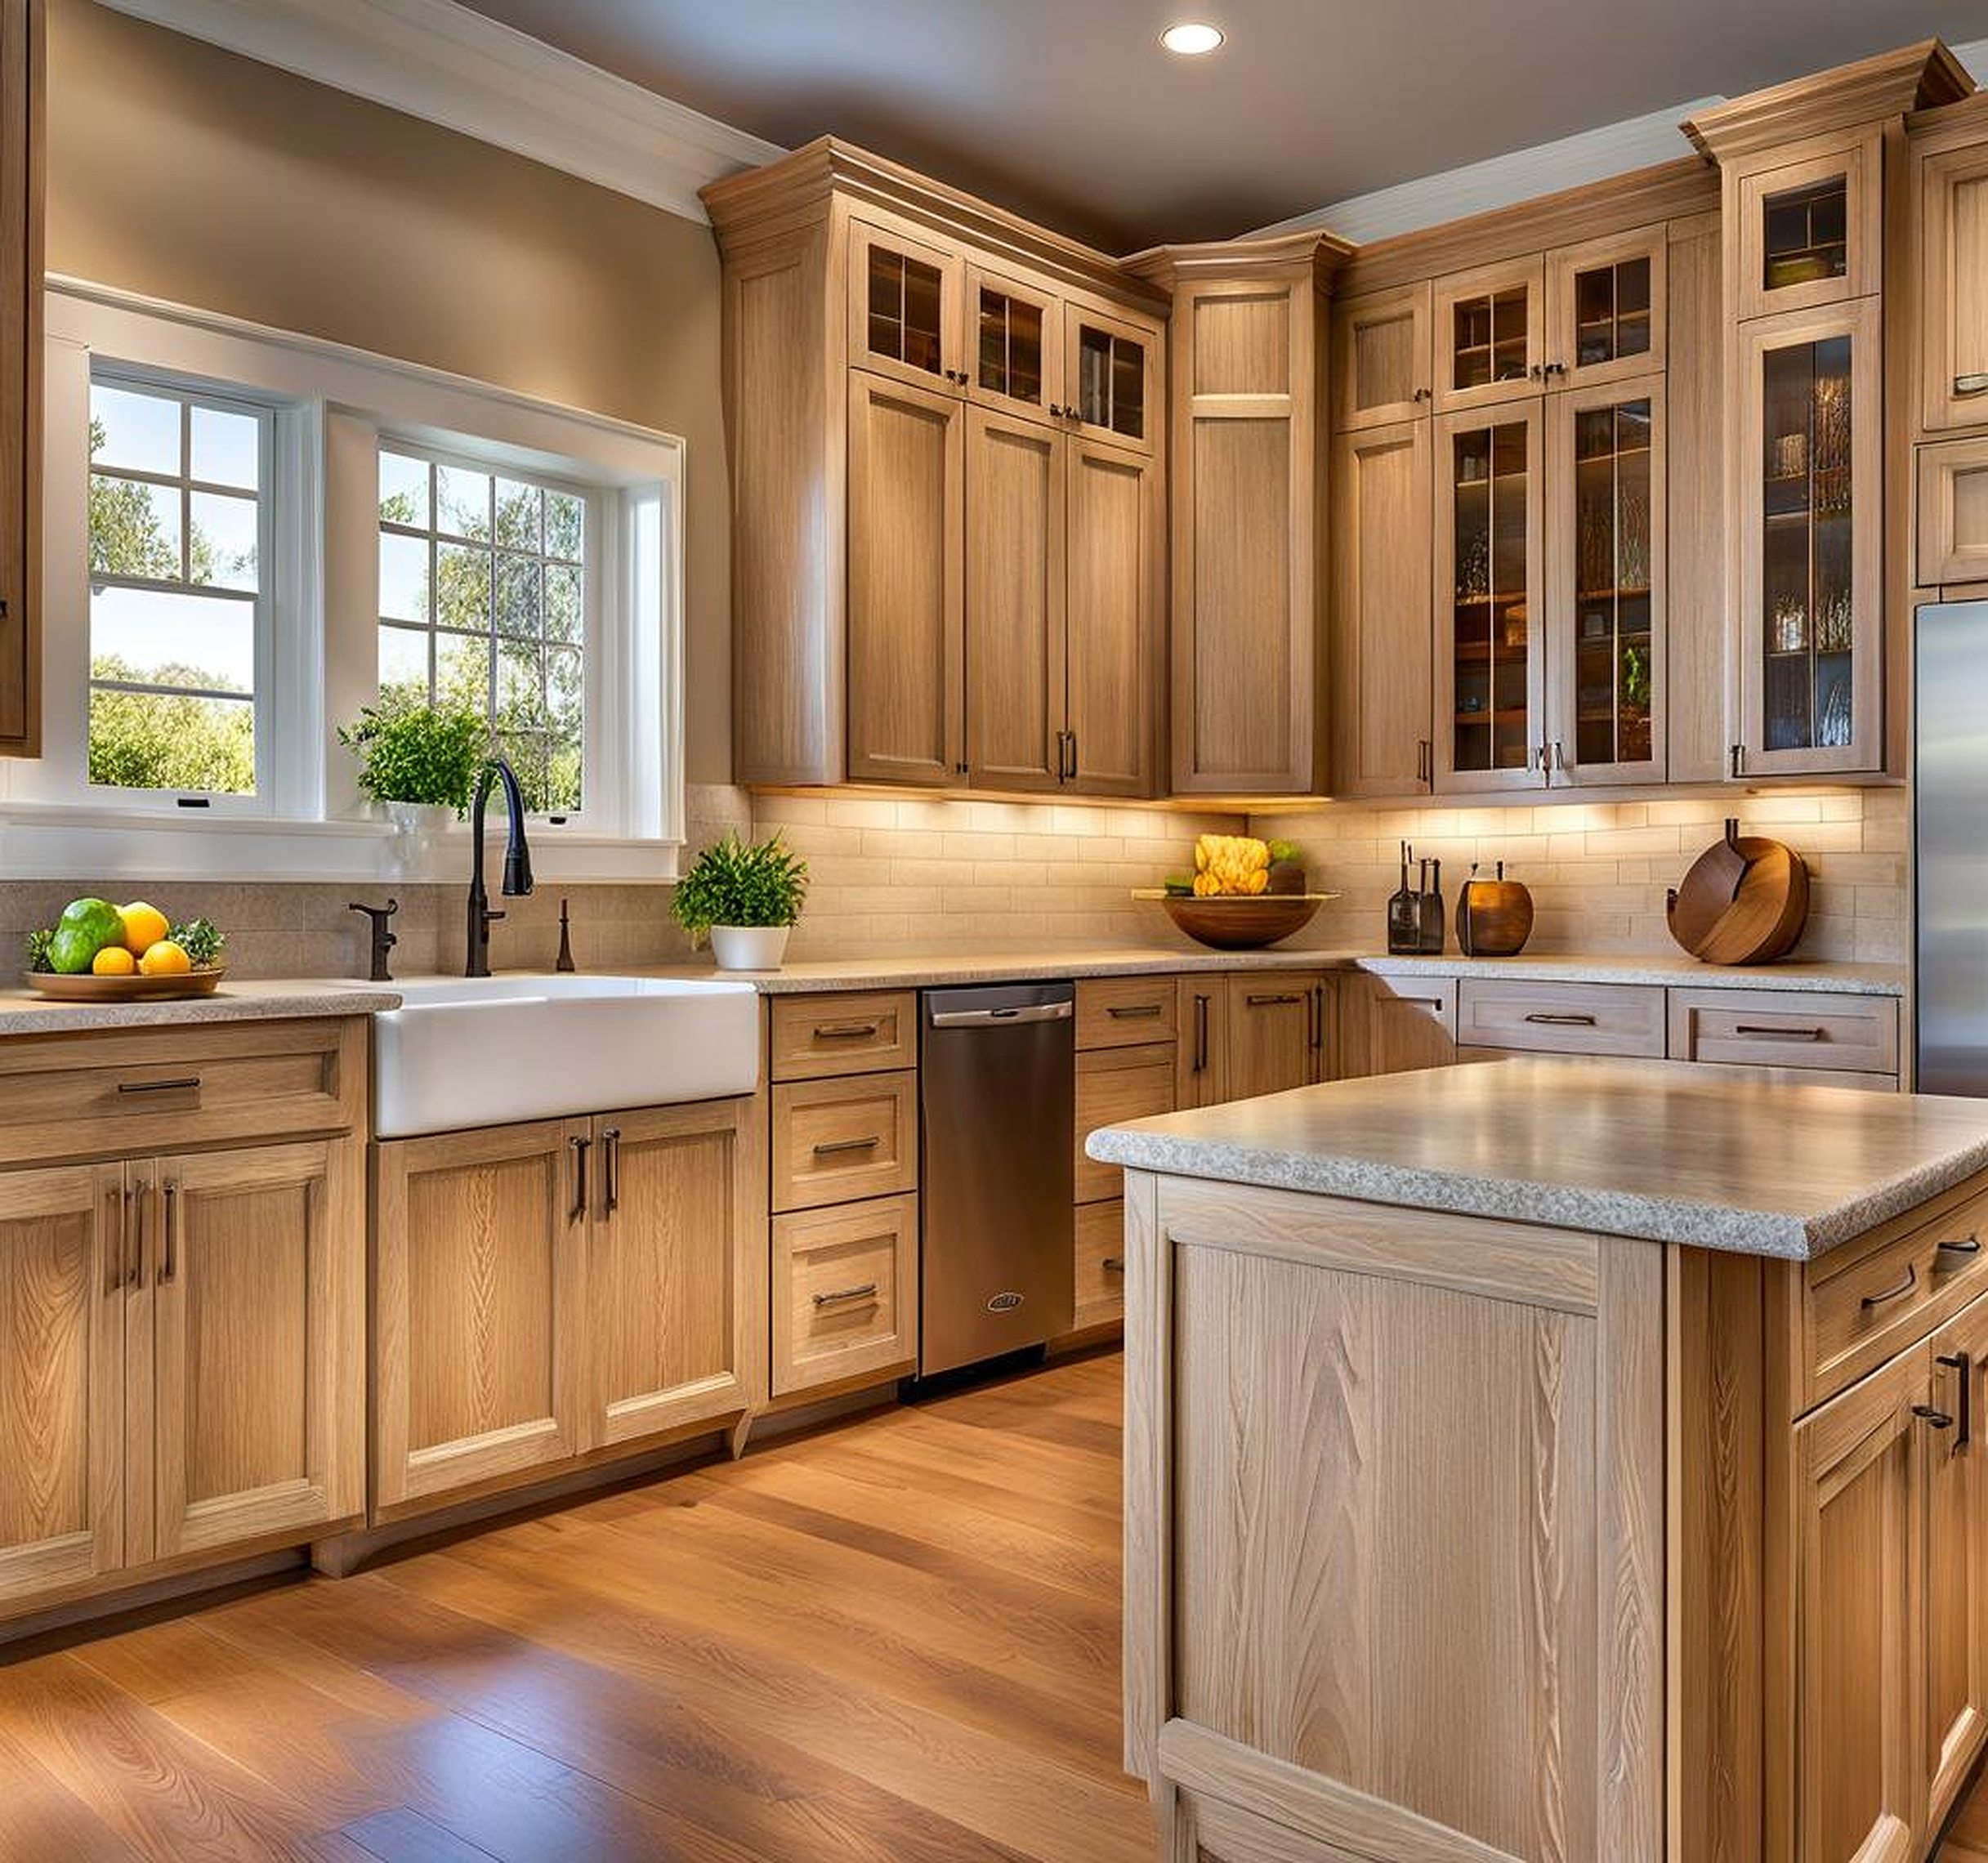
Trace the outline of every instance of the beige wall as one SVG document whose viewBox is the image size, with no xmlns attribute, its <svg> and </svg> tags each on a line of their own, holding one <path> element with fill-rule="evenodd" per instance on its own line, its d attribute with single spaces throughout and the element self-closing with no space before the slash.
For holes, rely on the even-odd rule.
<svg viewBox="0 0 1988 1863">
<path fill-rule="evenodd" d="M 729 779 L 729 514 L 719 395 L 719 271 L 708 229 L 486 145 L 78 0 L 51 0 L 47 259 L 51 270 L 412 360 L 682 436 L 687 443 L 688 770 L 693 782 Z"/>
</svg>

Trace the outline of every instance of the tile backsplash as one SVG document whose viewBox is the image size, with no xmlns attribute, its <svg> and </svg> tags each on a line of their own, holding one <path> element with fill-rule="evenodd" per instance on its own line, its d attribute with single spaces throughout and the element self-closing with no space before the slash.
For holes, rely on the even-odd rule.
<svg viewBox="0 0 1988 1863">
<path fill-rule="evenodd" d="M 1319 811 L 1252 817 L 1251 833 L 1290 839 L 1305 851 L 1317 887 L 1338 892 L 1298 941 L 1316 948 L 1373 947 L 1382 936 L 1383 905 L 1399 883 L 1399 842 L 1410 840 L 1417 856 L 1441 859 L 1444 892 L 1453 914 L 1455 894 L 1475 861 L 1488 876 L 1497 860 L 1533 891 L 1536 915 L 1529 953 L 1629 955 L 1676 954 L 1665 922 L 1666 893 L 1736 814 L 1742 832 L 1780 838 L 1805 858 L 1812 876 L 1810 918 L 1794 958 L 1892 965 L 1907 960 L 1909 793 L 1896 787 L 1802 795 L 1778 793 L 1623 802 L 1468 809 L 1438 806 L 1400 811 L 1333 806 Z"/>
<path fill-rule="evenodd" d="M 1673 953 L 1664 921 L 1665 894 L 1736 810 L 1744 830 L 1785 839 L 1811 864 L 1812 912 L 1798 958 L 1896 964 L 1907 959 L 1908 795 L 1901 789 L 1856 791 L 1549 806 L 1394 810 L 1340 806 L 1249 818 L 1248 831 L 1289 838 L 1304 850 L 1316 887 L 1339 893 L 1298 941 L 1313 949 L 1378 949 L 1385 900 L 1398 882 L 1398 842 L 1441 860 L 1450 901 L 1475 860 L 1488 873 L 1497 860 L 1532 889 L 1538 914 L 1530 951 L 1637 955 Z M 1128 896 L 1190 865 L 1196 835 L 1245 830 L 1235 814 L 913 797 L 755 795 L 731 787 L 696 785 L 688 793 L 688 828 L 692 850 L 731 830 L 761 838 L 778 830 L 811 865 L 810 901 L 790 949 L 796 959 L 1091 947 L 1193 948 L 1156 906 Z M 170 882 L 149 891 L 172 918 L 203 912 L 229 931 L 230 967 L 242 976 L 364 975 L 368 927 L 348 903 L 397 896 L 395 970 L 407 975 L 459 968 L 463 944 L 462 886 Z M 549 968 L 557 952 L 559 900 L 570 899 L 576 961 L 587 970 L 681 961 L 690 954 L 662 885 L 543 882 L 531 899 L 501 901 L 509 916 L 493 929 L 493 964 L 500 968 Z M 130 897 L 130 882 L 73 881 L 0 883 L 0 947 L 11 951 L 79 894 Z"/>
</svg>

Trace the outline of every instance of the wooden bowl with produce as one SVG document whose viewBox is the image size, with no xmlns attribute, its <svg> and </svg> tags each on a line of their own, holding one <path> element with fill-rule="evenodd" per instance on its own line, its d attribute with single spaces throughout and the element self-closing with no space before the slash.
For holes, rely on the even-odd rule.
<svg viewBox="0 0 1988 1863">
<path fill-rule="evenodd" d="M 1195 873 L 1170 877 L 1164 888 L 1137 891 L 1133 897 L 1160 901 L 1174 923 L 1195 940 L 1214 949 L 1258 949 L 1293 936 L 1310 923 L 1320 905 L 1338 895 L 1307 891 L 1306 872 L 1291 844 L 1244 837 L 1202 835 L 1196 842 Z"/>
<path fill-rule="evenodd" d="M 226 974 L 222 958 L 226 937 L 208 920 L 200 918 L 173 926 L 163 913 L 143 900 L 120 907 L 100 899 L 85 898 L 71 902 L 54 927 L 31 934 L 28 941 L 29 969 L 25 980 L 29 988 L 51 999 L 95 1003 L 191 998 L 213 994 Z"/>
</svg>

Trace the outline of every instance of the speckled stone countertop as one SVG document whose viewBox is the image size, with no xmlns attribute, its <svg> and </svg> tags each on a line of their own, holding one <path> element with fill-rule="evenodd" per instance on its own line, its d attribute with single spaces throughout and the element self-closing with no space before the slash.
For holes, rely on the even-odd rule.
<svg viewBox="0 0 1988 1863">
<path fill-rule="evenodd" d="M 1688 1063 L 1555 1057 L 1528 1058 L 1347 1081 L 1103 1128 L 1092 1134 L 1086 1149 L 1094 1159 L 1139 1169 L 1798 1260 L 1812 1259 L 1988 1169 L 1988 1101 L 1879 1093 L 1735 1079 Z"/>
<path fill-rule="evenodd" d="M 675 966 L 638 972 L 687 977 L 725 976 L 750 982 L 766 994 L 958 985 L 1037 979 L 1219 971 L 1239 968 L 1363 970 L 1379 975 L 1466 976 L 1677 987 L 1823 991 L 1897 997 L 1905 991 L 1902 967 L 1794 963 L 1738 969 L 1706 966 L 1689 958 L 1552 956 L 1468 959 L 1459 955 L 1423 958 L 1386 956 L 1363 951 L 1280 949 L 1253 951 L 1067 949 L 1032 953 L 894 957 L 796 963 L 776 972 L 716 972 L 708 964 Z"/>
<path fill-rule="evenodd" d="M 177 999 L 102 1003 L 57 1002 L 35 994 L 23 986 L 0 990 L 0 1036 L 44 1035 L 154 1027 L 177 1027 L 222 1022 L 345 1016 L 399 1007 L 401 999 L 390 985 L 371 987 L 310 980 L 257 980 L 221 983 L 213 995 Z"/>
</svg>

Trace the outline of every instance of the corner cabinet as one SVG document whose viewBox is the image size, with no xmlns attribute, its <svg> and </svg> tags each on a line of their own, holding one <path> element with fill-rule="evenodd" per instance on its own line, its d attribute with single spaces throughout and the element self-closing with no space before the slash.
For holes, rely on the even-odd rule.
<svg viewBox="0 0 1988 1863">
<path fill-rule="evenodd" d="M 930 788 L 1146 797 L 1159 789 L 1165 298 L 1113 261 L 844 145 L 827 141 L 706 190 L 725 260 L 726 398 L 734 502 L 735 780 L 746 783 L 869 782 Z"/>
<path fill-rule="evenodd" d="M 0 757 L 39 755 L 40 501 L 42 348 L 42 214 L 46 49 L 44 0 L 0 0 Z"/>
<path fill-rule="evenodd" d="M 1326 234 L 1308 233 L 1275 239 L 1161 249 L 1131 262 L 1172 289 L 1172 792 L 1182 795 L 1275 795 L 1318 793 L 1326 787 L 1325 618 L 1328 577 L 1325 522 L 1328 293 L 1332 275 L 1350 248 Z"/>
</svg>

